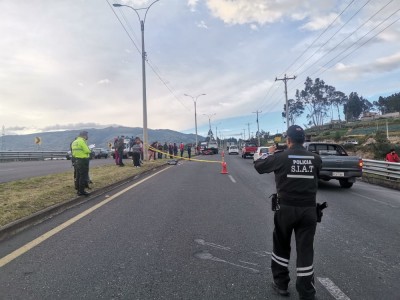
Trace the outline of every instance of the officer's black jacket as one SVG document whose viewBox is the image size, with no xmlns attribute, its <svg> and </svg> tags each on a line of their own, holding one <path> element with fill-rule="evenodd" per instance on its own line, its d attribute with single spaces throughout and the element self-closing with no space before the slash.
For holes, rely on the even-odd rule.
<svg viewBox="0 0 400 300">
<path fill-rule="evenodd" d="M 265 159 L 258 159 L 254 164 L 255 168 L 260 174 L 274 172 L 276 184 L 277 192 L 282 204 L 297 206 L 316 206 L 316 195 L 318 184 L 318 175 L 321 168 L 322 162 L 319 155 L 308 151 L 300 145 L 293 145 L 290 149 L 270 155 Z"/>
</svg>

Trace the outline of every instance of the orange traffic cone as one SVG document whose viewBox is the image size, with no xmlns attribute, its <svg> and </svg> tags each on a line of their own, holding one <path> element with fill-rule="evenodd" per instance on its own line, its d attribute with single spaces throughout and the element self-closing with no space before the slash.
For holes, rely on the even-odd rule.
<svg viewBox="0 0 400 300">
<path fill-rule="evenodd" d="M 228 174 L 227 167 L 226 161 L 225 163 L 224 161 L 221 163 L 222 167 L 221 174 Z"/>
</svg>

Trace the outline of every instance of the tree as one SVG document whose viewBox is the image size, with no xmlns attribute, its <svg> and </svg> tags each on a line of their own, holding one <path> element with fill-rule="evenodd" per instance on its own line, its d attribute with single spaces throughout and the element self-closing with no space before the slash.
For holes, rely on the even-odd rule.
<svg viewBox="0 0 400 300">
<path fill-rule="evenodd" d="M 296 92 L 296 100 L 290 99 L 288 100 L 289 114 L 289 126 L 295 124 L 296 118 L 302 115 L 304 111 L 304 106 L 299 95 L 298 89 Z M 284 104 L 282 115 L 283 118 L 286 118 L 286 104 Z"/>
<path fill-rule="evenodd" d="M 373 104 L 381 113 L 382 114 L 388 113 L 399 112 L 400 110 L 400 93 L 397 93 L 390 96 L 386 97 L 384 97 L 380 96 L 378 100 L 379 101 L 374 101 Z"/>
<path fill-rule="evenodd" d="M 327 87 L 324 81 L 316 78 L 314 83 L 311 78 L 307 77 L 305 84 L 305 88 L 299 93 L 299 97 L 307 109 L 308 110 L 307 119 L 309 119 L 309 125 L 319 126 L 324 124 L 324 119 L 327 115 L 329 104 L 327 101 Z M 296 97 L 298 93 L 296 90 Z"/>
<path fill-rule="evenodd" d="M 351 92 L 348 99 L 347 103 L 344 106 L 344 112 L 346 119 L 346 121 L 349 121 L 357 119 L 360 117 L 361 113 L 369 111 L 374 106 L 369 101 L 361 96 L 360 98 L 356 92 Z"/>
<path fill-rule="evenodd" d="M 340 110 L 340 106 L 344 105 L 348 100 L 348 98 L 343 92 L 339 91 L 336 90 L 335 87 L 331 86 L 327 86 L 327 95 L 328 101 L 331 107 L 331 119 L 333 119 L 333 108 L 335 107 L 338 115 L 339 121 L 341 121 Z"/>
</svg>

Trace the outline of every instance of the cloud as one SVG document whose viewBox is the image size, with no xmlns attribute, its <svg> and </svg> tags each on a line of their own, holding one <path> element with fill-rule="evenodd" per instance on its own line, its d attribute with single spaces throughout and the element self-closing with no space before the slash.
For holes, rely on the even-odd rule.
<svg viewBox="0 0 400 300">
<path fill-rule="evenodd" d="M 109 84 L 110 82 L 110 80 L 108 79 L 103 79 L 99 81 L 96 83 L 101 85 L 104 84 Z"/>
<path fill-rule="evenodd" d="M 209 28 L 205 23 L 204 21 L 199 22 L 201 23 L 197 23 L 197 27 L 202 28 L 209 29 Z"/>
<path fill-rule="evenodd" d="M 349 64 L 347 65 L 343 63 L 339 63 L 334 66 L 333 70 L 338 72 L 342 77 L 350 79 L 354 79 L 359 77 L 366 76 L 372 74 L 376 75 L 377 74 L 385 73 L 394 71 L 400 68 L 400 52 L 390 56 L 378 58 L 374 62 L 370 62 L 367 64 Z"/>
<path fill-rule="evenodd" d="M 188 4 L 187 4 L 192 12 L 195 12 L 196 11 L 196 7 L 198 2 L 198 0 L 188 0 Z"/>
<path fill-rule="evenodd" d="M 316 31 L 328 27 L 337 16 L 337 14 L 333 13 L 328 14 L 330 15 L 324 15 L 312 18 L 311 19 L 311 20 L 301 27 L 301 29 L 305 29 L 311 31 Z"/>
</svg>

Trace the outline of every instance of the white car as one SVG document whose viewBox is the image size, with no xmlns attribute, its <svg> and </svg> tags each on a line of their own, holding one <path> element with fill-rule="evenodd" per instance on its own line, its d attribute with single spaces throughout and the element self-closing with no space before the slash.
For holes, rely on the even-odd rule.
<svg viewBox="0 0 400 300">
<path fill-rule="evenodd" d="M 264 147 L 258 147 L 256 152 L 254 153 L 253 160 L 254 162 L 260 158 L 263 154 L 268 154 L 268 151 L 269 147 L 268 147 L 262 146 Z"/>
<path fill-rule="evenodd" d="M 238 155 L 239 154 L 239 150 L 238 146 L 234 145 L 230 146 L 229 145 L 228 153 L 229 155 L 234 154 Z"/>
</svg>

